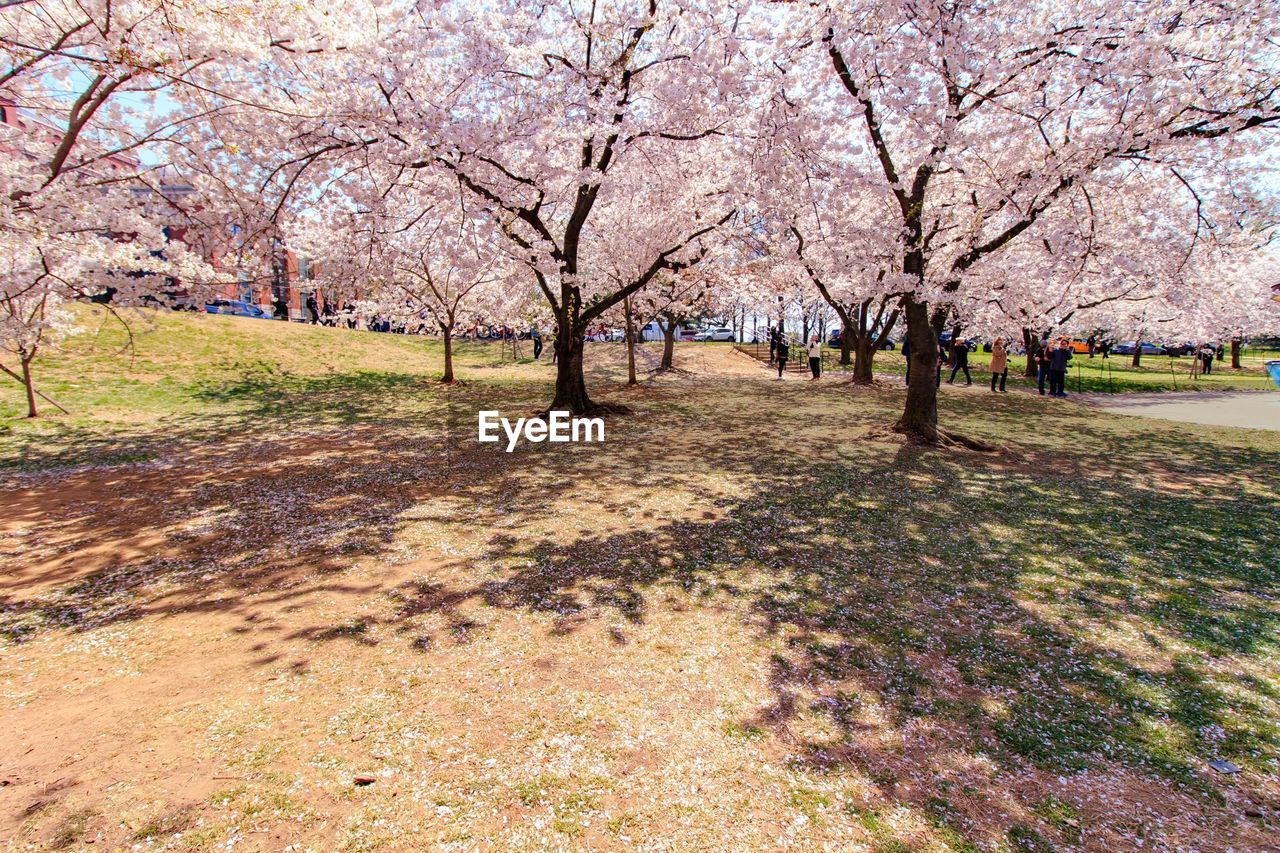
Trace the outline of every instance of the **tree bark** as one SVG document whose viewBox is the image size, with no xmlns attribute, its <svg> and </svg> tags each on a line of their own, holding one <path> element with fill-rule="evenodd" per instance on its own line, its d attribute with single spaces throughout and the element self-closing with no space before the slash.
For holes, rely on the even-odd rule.
<svg viewBox="0 0 1280 853">
<path fill-rule="evenodd" d="M 452 339 L 452 324 L 442 324 L 442 335 L 444 351 L 444 365 L 443 374 L 440 381 L 445 384 L 452 384 L 455 380 L 453 366 Z"/>
<path fill-rule="evenodd" d="M 911 375 L 916 380 L 909 385 L 903 412 L 894 429 L 914 439 L 935 444 L 939 438 L 937 423 L 937 389 L 935 378 L 937 363 L 937 334 L 930 320 L 928 305 L 909 295 L 903 297 L 903 310 L 906 320 L 907 339 L 910 345 Z"/>
<path fill-rule="evenodd" d="M 1135 342 L 1135 346 L 1131 361 L 1131 366 L 1136 368 L 1140 366 L 1142 350 L 1142 341 L 1139 337 Z"/>
<path fill-rule="evenodd" d="M 31 363 L 34 353 L 31 357 L 23 356 L 21 361 L 22 371 L 22 378 L 26 395 L 28 407 L 28 418 L 37 418 L 39 414 L 36 401 L 36 394 L 31 369 Z"/>
<path fill-rule="evenodd" d="M 842 315 L 841 350 L 840 364 L 847 367 L 853 363 L 852 357 L 854 333 L 852 324 L 845 321 Z"/>
<path fill-rule="evenodd" d="M 1024 369 L 1024 377 L 1032 379 L 1037 378 L 1037 368 L 1034 357 L 1038 341 L 1034 332 L 1031 328 L 1023 327 L 1022 330 L 1023 346 L 1026 357 L 1026 365 Z"/>
<path fill-rule="evenodd" d="M 856 339 L 854 346 L 854 383 L 860 385 L 869 385 L 873 383 L 873 364 L 875 340 L 871 334 L 861 334 Z"/>
<path fill-rule="evenodd" d="M 638 385 L 635 362 L 635 340 L 630 295 L 624 299 L 625 331 L 628 360 L 628 385 Z"/>
<path fill-rule="evenodd" d="M 1232 369 L 1241 369 L 1242 341 L 1238 338 L 1231 341 L 1231 365 Z"/>
<path fill-rule="evenodd" d="M 583 367 L 584 341 L 582 331 L 570 316 L 561 316 L 559 326 L 559 333 L 556 338 L 557 371 L 554 398 L 549 410 L 567 411 L 572 415 L 586 415 L 596 408 L 586 392 Z"/>
<path fill-rule="evenodd" d="M 674 320 L 669 326 L 660 324 L 664 337 L 664 344 L 663 353 L 659 369 L 663 371 L 672 369 L 673 365 L 673 356 L 675 332 L 677 324 Z"/>
</svg>

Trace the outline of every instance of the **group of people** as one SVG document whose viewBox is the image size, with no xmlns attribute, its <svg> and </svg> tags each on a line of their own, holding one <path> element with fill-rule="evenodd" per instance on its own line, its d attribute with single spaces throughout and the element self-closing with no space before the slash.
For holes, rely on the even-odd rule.
<svg viewBox="0 0 1280 853">
<path fill-rule="evenodd" d="M 1069 339 L 1063 335 L 1052 343 L 1046 338 L 1036 344 L 1030 356 L 1036 367 L 1039 393 L 1045 395 L 1047 382 L 1049 396 L 1066 397 L 1066 376 L 1074 351 Z M 952 369 L 946 384 L 954 384 L 958 374 L 963 373 L 966 385 L 973 385 L 969 364 L 970 343 L 960 336 L 939 335 L 935 382 L 939 388 L 942 383 L 943 368 L 949 365 Z M 993 393 L 1007 393 L 1009 342 L 1001 335 L 992 342 L 990 369 L 990 388 Z M 902 352 L 906 363 L 906 385 L 911 383 L 911 353 L 909 341 L 903 340 Z"/>
<path fill-rule="evenodd" d="M 770 350 L 770 364 L 776 364 L 778 372 L 778 380 L 783 378 L 791 347 L 790 341 L 781 327 L 770 326 L 767 333 Z M 815 335 L 811 337 L 807 345 L 806 349 L 812 382 L 821 379 L 821 366 L 822 344 L 821 338 Z"/>
<path fill-rule="evenodd" d="M 1063 398 L 1068 396 L 1065 390 L 1066 378 L 1069 363 L 1075 354 L 1069 338 L 1061 335 L 1052 345 L 1047 338 L 1038 341 L 1031 356 L 1036 366 L 1038 391 L 1042 395 L 1046 394 L 1045 386 L 1047 380 L 1049 387 L 1048 395 Z"/>
</svg>

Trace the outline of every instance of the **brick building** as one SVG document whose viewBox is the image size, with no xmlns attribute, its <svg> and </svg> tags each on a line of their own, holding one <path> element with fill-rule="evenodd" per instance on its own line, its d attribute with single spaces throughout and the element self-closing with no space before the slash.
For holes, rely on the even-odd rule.
<svg viewBox="0 0 1280 853">
<path fill-rule="evenodd" d="M 180 242 L 219 271 L 227 271 L 224 263 L 227 248 L 239 231 L 238 226 L 230 225 L 224 231 L 194 222 L 182 212 L 199 208 L 193 186 L 168 168 L 153 171 L 151 186 L 137 184 L 132 189 L 135 198 L 143 207 L 148 218 L 162 225 L 167 239 Z M 276 241 L 268 260 L 258 269 L 235 269 L 235 279 L 210 296 L 251 302 L 270 312 L 282 300 L 291 319 L 304 319 L 307 297 L 314 291 L 323 307 L 323 295 L 314 286 L 313 264 Z M 56 146 L 63 136 L 63 130 L 9 101 L 0 100 L 0 156 L 24 158 L 39 169 L 40 150 Z M 91 167 L 94 174 L 132 174 L 142 168 L 142 161 L 132 154 L 116 154 L 102 159 Z M 191 300 L 180 282 L 172 281 L 166 293 L 177 304 L 188 304 Z M 39 144 L 21 144 L 23 138 Z"/>
</svg>

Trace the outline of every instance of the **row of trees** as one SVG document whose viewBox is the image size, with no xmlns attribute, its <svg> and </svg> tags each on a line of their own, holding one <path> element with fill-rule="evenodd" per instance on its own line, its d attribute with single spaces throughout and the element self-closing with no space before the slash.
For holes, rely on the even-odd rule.
<svg viewBox="0 0 1280 853">
<path fill-rule="evenodd" d="M 904 326 L 915 370 L 932 371 L 939 331 L 957 321 L 972 329 L 1018 327 L 1026 338 L 1071 323 L 1129 329 L 1175 319 L 1188 334 L 1230 335 L 1268 316 L 1267 271 L 1257 252 L 1270 241 L 1274 210 L 1259 178 L 1280 112 L 1279 17 L 1275 2 L 1107 2 L 995 4 L 978 0 L 847 0 L 839 3 L 751 4 L 720 0 L 553 3 L 370 2 L 361 5 L 139 1 L 8 4 L 1 12 L 5 97 L 60 112 L 77 135 L 37 159 L 58 177 L 61 150 L 97 152 L 144 147 L 178 169 L 198 190 L 181 214 L 224 239 L 228 257 L 250 256 L 281 236 L 321 258 L 328 287 L 432 317 L 448 340 L 458 317 L 477 303 L 496 313 L 539 310 L 560 329 L 553 408 L 584 415 L 598 409 L 584 382 L 582 334 L 601 319 L 672 316 L 689 296 L 763 312 L 802 289 L 817 291 L 839 317 L 861 381 L 870 381 L 872 355 L 891 322 Z M 931 383 L 914 384 L 896 428 L 920 441 L 947 441 Z M 7 189 L 5 217 L 24 222 L 43 184 L 24 197 Z M 50 88 L 90 80 L 73 99 Z M 83 222 L 85 234 L 119 231 Z"/>
</svg>

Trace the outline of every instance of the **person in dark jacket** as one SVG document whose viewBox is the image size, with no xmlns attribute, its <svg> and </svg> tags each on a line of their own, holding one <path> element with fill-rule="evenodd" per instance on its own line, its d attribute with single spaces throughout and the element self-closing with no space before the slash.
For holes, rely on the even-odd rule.
<svg viewBox="0 0 1280 853">
<path fill-rule="evenodd" d="M 783 380 L 783 375 L 789 355 L 789 345 L 782 333 L 776 332 L 777 337 L 776 354 L 776 361 L 778 369 L 778 378 Z"/>
<path fill-rule="evenodd" d="M 1034 343 L 1032 357 L 1037 369 L 1037 379 L 1039 395 L 1046 395 L 1046 384 L 1050 377 L 1049 362 L 1050 348 L 1047 336 Z"/>
<path fill-rule="evenodd" d="M 1065 391 L 1066 374 L 1069 362 L 1074 356 L 1067 337 L 1061 337 L 1054 348 L 1049 350 L 1048 359 L 1050 378 L 1050 395 L 1062 398 L 1068 397 Z"/>
<path fill-rule="evenodd" d="M 310 321 L 313 325 L 319 323 L 319 306 L 314 293 L 308 295 L 306 302 L 306 308 L 310 317 Z"/>
<path fill-rule="evenodd" d="M 947 384 L 953 384 L 958 371 L 963 370 L 966 378 L 966 385 L 972 385 L 972 380 L 968 365 L 969 348 L 967 343 L 962 339 L 955 339 L 951 345 L 952 371 Z"/>
<path fill-rule="evenodd" d="M 544 346 L 541 332 L 536 323 L 532 328 L 531 333 L 533 352 L 533 358 L 538 361 Z"/>
</svg>

